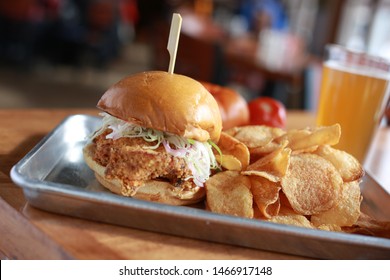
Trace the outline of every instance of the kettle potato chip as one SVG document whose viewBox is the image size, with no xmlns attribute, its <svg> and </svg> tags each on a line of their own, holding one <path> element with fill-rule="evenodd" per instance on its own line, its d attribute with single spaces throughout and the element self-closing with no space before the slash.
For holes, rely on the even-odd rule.
<svg viewBox="0 0 390 280">
<path fill-rule="evenodd" d="M 261 147 L 266 145 L 276 138 L 284 134 L 283 130 L 279 128 L 270 127 L 261 125 L 256 125 L 254 126 L 246 126 L 236 127 L 226 130 L 225 132 L 240 141 L 244 143 L 249 149 L 252 148 Z"/>
<path fill-rule="evenodd" d="M 359 185 L 364 174 L 364 170 L 361 164 L 351 155 L 346 152 L 330 147 L 338 143 L 341 133 L 340 125 L 336 125 L 313 128 L 298 129 L 287 131 L 281 129 L 264 126 L 247 126 L 231 128 L 223 133 L 218 144 L 223 156 L 217 156 L 217 160 L 221 163 L 225 171 L 213 175 L 206 183 L 206 197 L 208 209 L 214 212 L 264 220 L 277 223 L 323 230 L 364 234 L 386 237 L 390 237 L 390 222 L 379 222 L 361 213 L 360 206 L 362 199 Z"/>
<path fill-rule="evenodd" d="M 311 154 L 298 154 L 291 156 L 289 168 L 286 174 L 281 181 L 282 189 L 294 210 L 299 214 L 308 215 L 317 214 L 323 211 L 326 211 L 333 207 L 337 201 L 342 183 L 342 179 L 339 173 L 331 163 L 317 155 Z"/>
<path fill-rule="evenodd" d="M 335 206 L 327 211 L 316 214 L 311 216 L 311 221 L 315 226 L 328 225 L 332 224 L 337 225 L 341 227 L 346 226 L 351 226 L 356 223 L 360 215 L 361 194 L 360 193 L 359 182 L 355 181 L 351 181 L 343 184 L 341 188 L 341 194 Z"/>
<path fill-rule="evenodd" d="M 308 128 L 306 129 L 292 130 L 287 132 L 275 140 L 279 142 L 287 140 L 289 144 L 287 145 L 294 151 L 309 152 L 315 149 L 320 145 L 334 145 L 338 143 L 341 135 L 341 128 L 339 124 L 334 124 L 336 125 L 319 127 L 312 129 Z"/>
<path fill-rule="evenodd" d="M 257 176 L 250 176 L 251 186 L 251 190 L 253 195 L 254 201 L 259 209 L 260 213 L 267 218 L 272 218 L 272 216 L 276 216 L 279 212 L 280 207 L 279 192 L 281 188 L 280 184 L 270 181 L 265 178 Z"/>
<path fill-rule="evenodd" d="M 356 158 L 344 151 L 338 150 L 327 145 L 322 145 L 314 152 L 317 154 L 331 162 L 336 168 L 339 172 L 342 177 L 344 182 L 348 182 L 357 180 L 363 177 L 364 173 L 363 168 Z"/>
<path fill-rule="evenodd" d="M 378 221 L 374 219 L 368 215 L 361 213 L 358 220 L 353 226 L 347 227 L 343 227 L 342 229 L 344 232 L 355 233 L 371 236 L 375 236 L 387 238 L 390 238 L 390 222 L 388 221 Z"/>
<path fill-rule="evenodd" d="M 288 208 L 282 208 L 280 211 L 279 215 L 275 216 L 274 216 L 270 219 L 267 220 L 271 222 L 278 223 L 288 225 L 303 227 L 310 228 L 314 228 L 312 224 L 310 222 L 304 215 L 298 214 L 292 210 Z"/>
<path fill-rule="evenodd" d="M 249 163 L 250 158 L 250 154 L 248 149 L 246 145 L 237 139 L 236 139 L 230 135 L 224 132 L 222 132 L 218 143 L 218 147 L 219 147 L 222 153 L 222 157 L 220 157 L 220 162 L 221 160 L 222 165 L 225 165 L 222 163 L 226 160 L 228 161 L 228 165 L 232 165 L 233 164 L 237 167 L 237 165 L 231 162 L 235 160 L 230 158 L 224 160 L 223 158 L 227 155 L 228 155 L 237 159 L 241 164 L 241 169 L 246 169 Z M 229 170 L 233 170 L 235 169 L 226 168 Z"/>
<path fill-rule="evenodd" d="M 242 169 L 242 163 L 235 157 L 231 155 L 225 154 L 221 155 L 215 155 L 215 157 L 217 161 L 224 169 L 234 171 L 241 171 Z"/>
<path fill-rule="evenodd" d="M 243 175 L 244 173 L 250 171 L 260 171 L 263 173 L 267 173 L 275 177 L 277 181 L 280 181 L 282 177 L 286 174 L 290 163 L 290 159 L 291 149 L 287 148 L 283 148 L 287 145 L 287 141 L 286 143 L 274 151 L 263 157 L 259 159 L 255 162 L 251 164 L 247 167 L 246 171 L 243 171 Z M 256 174 L 252 172 L 251 174 Z"/>
<path fill-rule="evenodd" d="M 213 176 L 205 183 L 206 193 L 206 201 L 208 209 L 213 212 L 248 218 L 253 218 L 253 196 L 250 190 L 250 181 L 248 177 L 242 175 L 238 172 L 234 171 L 224 171 Z"/>
</svg>

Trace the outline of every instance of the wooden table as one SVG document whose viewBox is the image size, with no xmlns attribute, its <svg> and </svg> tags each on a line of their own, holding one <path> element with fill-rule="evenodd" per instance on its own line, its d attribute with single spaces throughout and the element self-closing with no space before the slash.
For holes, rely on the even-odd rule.
<svg viewBox="0 0 390 280">
<path fill-rule="evenodd" d="M 16 163 L 65 117 L 72 114 L 85 114 L 96 115 L 97 111 L 93 109 L 63 109 L 59 110 L 37 109 L 26 109 L 9 110 L 1 109 L 0 115 L 0 258 L 21 259 L 302 259 L 302 257 L 282 254 L 184 238 L 95 222 L 50 213 L 33 208 L 26 202 L 21 189 L 11 182 L 9 173 L 12 166 Z M 383 171 L 385 167 L 390 166 L 390 128 L 385 128 L 380 131 L 372 157 L 376 164 L 370 165 L 374 174 L 380 181 L 388 183 L 390 176 Z M 307 126 L 313 123 L 313 116 L 309 114 L 300 112 L 289 112 L 287 128 Z"/>
</svg>

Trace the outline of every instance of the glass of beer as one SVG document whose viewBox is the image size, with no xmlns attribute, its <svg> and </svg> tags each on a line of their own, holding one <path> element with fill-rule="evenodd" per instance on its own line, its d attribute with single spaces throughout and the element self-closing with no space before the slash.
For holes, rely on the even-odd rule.
<svg viewBox="0 0 390 280">
<path fill-rule="evenodd" d="M 317 125 L 331 125 L 339 122 L 341 129 L 341 136 L 339 144 L 334 147 L 343 150 L 351 154 L 355 157 L 363 164 L 372 139 L 381 121 L 383 114 L 390 92 L 390 62 L 378 57 L 371 56 L 363 52 L 354 51 L 338 45 L 326 45 L 326 56 L 323 65 L 321 88 L 317 118 Z"/>
</svg>

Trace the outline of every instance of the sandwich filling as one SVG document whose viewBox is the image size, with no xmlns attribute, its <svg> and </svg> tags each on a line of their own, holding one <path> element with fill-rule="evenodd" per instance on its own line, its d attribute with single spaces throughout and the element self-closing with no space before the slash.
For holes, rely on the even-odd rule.
<svg viewBox="0 0 390 280">
<path fill-rule="evenodd" d="M 106 172 L 105 176 L 109 179 L 117 178 L 122 180 L 127 186 L 136 187 L 142 186 L 146 180 L 167 180 L 175 186 L 189 189 L 195 186 L 202 187 L 210 175 L 212 169 L 217 169 L 218 165 L 213 152 L 213 147 L 219 152 L 218 148 L 212 141 L 202 142 L 184 138 L 180 136 L 144 127 L 129 123 L 105 113 L 101 113 L 103 118 L 102 123 L 102 127 L 91 136 L 91 140 L 95 145 L 93 159 L 98 163 L 106 168 Z"/>
</svg>

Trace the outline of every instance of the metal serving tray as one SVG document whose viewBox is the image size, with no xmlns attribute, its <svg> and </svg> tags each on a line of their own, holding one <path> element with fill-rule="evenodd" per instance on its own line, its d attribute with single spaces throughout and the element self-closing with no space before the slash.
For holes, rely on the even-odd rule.
<svg viewBox="0 0 390 280">
<path fill-rule="evenodd" d="M 64 120 L 11 169 L 11 179 L 23 189 L 26 198 L 31 205 L 44 210 L 67 215 L 103 222 L 146 230 L 246 247 L 324 259 L 390 259 L 390 239 L 310 229 L 224 215 L 209 212 L 199 207 L 173 206 L 121 197 L 103 189 L 95 179 L 93 173 L 83 161 L 82 148 L 86 141 L 86 137 L 100 125 L 100 118 L 84 115 L 73 115 Z M 362 184 L 362 192 L 365 198 L 362 207 L 364 211 L 379 218 L 386 218 L 390 220 L 390 195 L 379 186 L 368 174 Z"/>
</svg>

